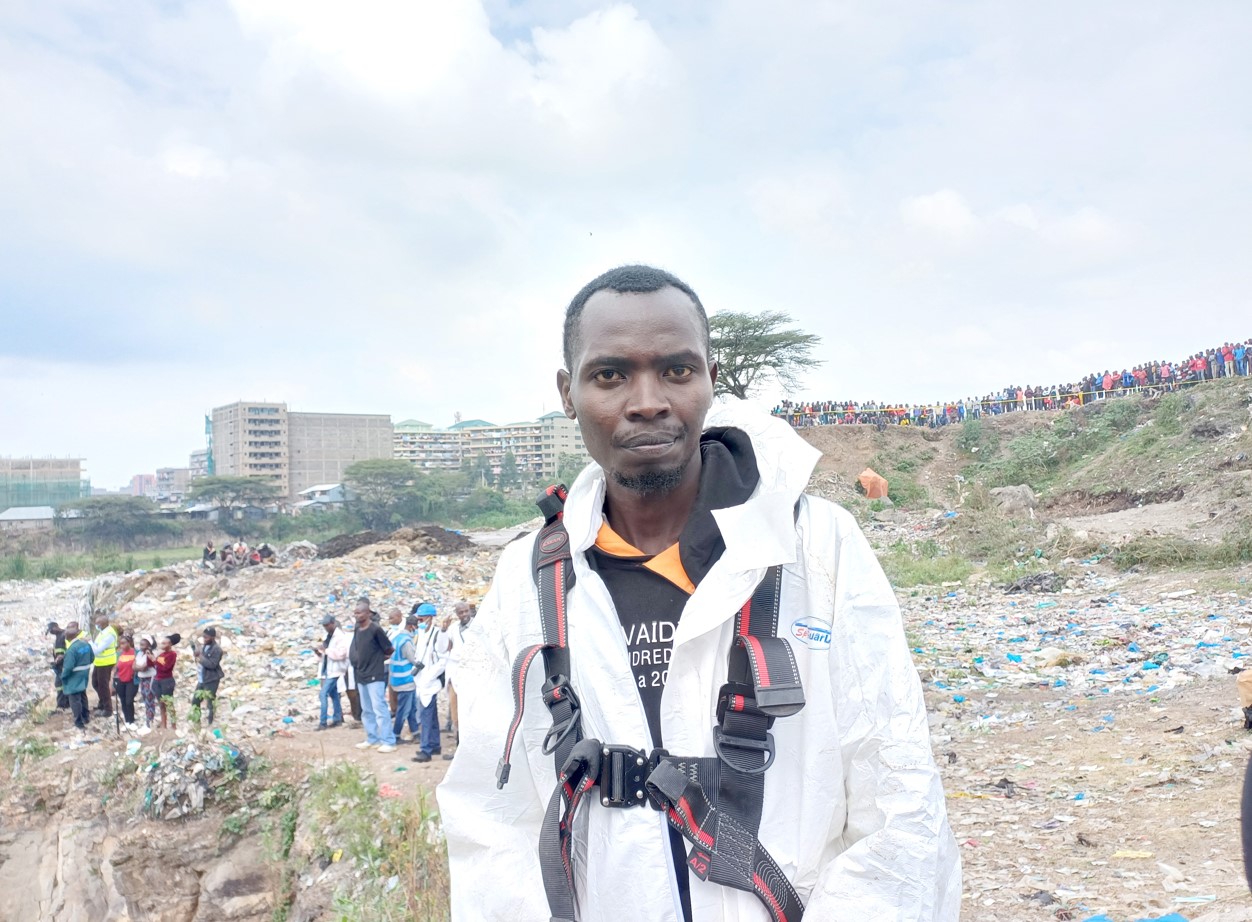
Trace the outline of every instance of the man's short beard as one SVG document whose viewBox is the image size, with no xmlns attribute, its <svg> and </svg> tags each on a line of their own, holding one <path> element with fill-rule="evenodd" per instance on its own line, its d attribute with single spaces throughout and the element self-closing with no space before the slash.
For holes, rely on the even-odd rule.
<svg viewBox="0 0 1252 922">
<path fill-rule="evenodd" d="M 625 474 L 619 471 L 612 471 L 613 480 L 623 488 L 643 496 L 658 496 L 668 494 L 677 488 L 681 483 L 689 462 L 687 462 L 677 467 L 657 470 L 647 470 L 634 474 Z"/>
</svg>

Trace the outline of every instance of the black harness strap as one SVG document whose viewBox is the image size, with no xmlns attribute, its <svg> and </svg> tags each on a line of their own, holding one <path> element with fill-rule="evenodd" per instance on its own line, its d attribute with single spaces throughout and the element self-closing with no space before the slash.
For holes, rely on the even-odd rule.
<svg viewBox="0 0 1252 922">
<path fill-rule="evenodd" d="M 552 725 L 543 742 L 543 753 L 553 755 L 558 772 L 564 765 L 581 736 L 581 709 L 569 681 L 570 665 L 566 626 L 566 600 L 575 580 L 568 535 L 563 523 L 563 507 L 567 492 L 564 485 L 547 487 L 537 504 L 545 517 L 545 524 L 537 536 L 532 557 L 542 625 L 543 642 L 522 649 L 513 662 L 512 681 L 515 710 L 506 738 L 504 753 L 498 765 L 496 776 L 498 789 L 507 783 L 511 768 L 511 752 L 524 715 L 526 678 L 537 654 L 544 658 L 545 680 L 542 690 L 543 700 L 552 718 Z"/>
</svg>

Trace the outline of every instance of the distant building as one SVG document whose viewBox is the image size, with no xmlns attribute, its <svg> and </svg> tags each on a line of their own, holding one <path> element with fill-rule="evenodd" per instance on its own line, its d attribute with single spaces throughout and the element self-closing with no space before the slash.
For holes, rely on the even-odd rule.
<svg viewBox="0 0 1252 922">
<path fill-rule="evenodd" d="M 192 472 L 192 468 L 161 468 L 156 470 L 156 488 L 155 495 L 159 500 L 169 502 L 181 502 L 189 491 Z"/>
<path fill-rule="evenodd" d="M 289 495 L 287 412 L 286 404 L 277 403 L 255 403 L 242 401 L 213 409 L 211 417 L 212 431 L 212 466 L 217 476 L 245 476 L 264 480 L 278 486 L 283 495 Z"/>
<path fill-rule="evenodd" d="M 52 506 L 20 506 L 10 508 L 0 513 L 0 531 L 8 532 L 25 531 L 48 530 L 54 527 L 55 511 Z"/>
<path fill-rule="evenodd" d="M 91 486 L 82 469 L 83 459 L 23 458 L 0 458 L 0 511 L 13 507 L 54 506 L 93 495 Z"/>
<path fill-rule="evenodd" d="M 300 491 L 299 495 L 300 500 L 292 506 L 296 513 L 312 510 L 334 509 L 342 506 L 347 502 L 348 496 L 345 487 L 340 483 L 318 484 Z"/>
<path fill-rule="evenodd" d="M 417 420 L 406 420 L 394 426 L 393 458 L 408 461 L 418 468 L 425 470 L 459 470 L 463 461 L 461 432 L 454 429 L 441 429 Z"/>
<path fill-rule="evenodd" d="M 132 476 L 128 490 L 129 495 L 143 497 L 155 497 L 157 490 L 157 476 L 154 474 L 137 474 Z"/>
<path fill-rule="evenodd" d="M 212 410 L 210 440 L 213 473 L 222 476 L 247 476 L 265 480 L 278 486 L 285 496 L 293 498 L 312 485 L 339 482 L 347 468 L 357 461 L 392 457 L 394 432 L 388 415 L 289 412 L 285 403 L 238 402 Z"/>
<path fill-rule="evenodd" d="M 207 448 L 190 452 L 188 468 L 190 472 L 190 479 L 194 480 L 210 475 L 210 450 Z"/>
<path fill-rule="evenodd" d="M 585 463 L 589 460 L 577 423 L 560 412 L 552 412 L 537 420 L 498 425 L 481 419 L 465 420 L 443 430 L 417 420 L 408 420 L 395 426 L 394 457 L 409 461 L 421 469 L 451 469 L 473 465 L 481 455 L 494 474 L 499 474 L 506 455 L 512 453 L 519 474 L 528 483 L 556 479 L 562 455 L 574 455 Z"/>
</svg>

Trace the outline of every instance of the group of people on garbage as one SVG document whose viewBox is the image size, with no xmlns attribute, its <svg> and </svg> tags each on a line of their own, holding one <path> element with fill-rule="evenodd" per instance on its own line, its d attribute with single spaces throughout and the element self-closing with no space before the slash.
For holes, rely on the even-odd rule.
<svg viewBox="0 0 1252 922">
<path fill-rule="evenodd" d="M 228 542 L 218 549 L 211 540 L 207 541 L 202 553 L 202 567 L 218 572 L 229 572 L 243 567 L 277 563 L 278 558 L 272 547 L 266 542 L 252 549 L 241 539 L 233 543 Z"/>
<path fill-rule="evenodd" d="M 57 622 L 50 622 L 45 630 L 53 639 L 52 667 L 57 710 L 71 713 L 75 728 L 85 732 L 93 715 L 122 724 L 137 731 L 136 700 L 144 706 L 143 730 L 152 729 L 159 710 L 158 729 L 177 724 L 174 697 L 177 685 L 175 671 L 179 657 L 180 634 L 141 634 L 119 629 L 107 613 L 97 613 L 92 620 L 94 631 L 85 630 L 78 621 L 69 621 L 63 629 Z M 207 724 L 214 722 L 217 691 L 224 674 L 221 664 L 223 653 L 212 625 L 204 628 L 200 643 L 191 642 L 190 656 L 197 666 L 197 683 L 192 695 L 193 714 Z M 97 700 L 93 709 L 88 698 L 88 689 L 93 689 Z"/>
<path fill-rule="evenodd" d="M 472 604 L 459 602 L 452 613 L 440 618 L 436 605 L 425 601 L 413 604 L 407 616 L 397 607 L 387 615 L 385 626 L 379 613 L 372 609 L 369 597 L 361 596 L 353 605 L 351 631 L 339 625 L 337 617 L 327 614 L 321 622 L 326 637 L 313 649 L 319 658 L 320 702 L 318 731 L 343 725 L 341 690 L 348 699 L 352 718 L 363 726 L 366 738 L 355 745 L 357 749 L 391 753 L 406 742 L 419 746 L 411 760 L 429 763 L 438 754 L 449 760 L 452 754 L 443 754 L 438 713 L 439 694 L 447 687 L 449 700 L 448 732 L 453 730 L 457 720 L 456 693 L 447 680 L 447 668 L 475 614 Z M 409 738 L 403 736 L 407 725 Z"/>
</svg>

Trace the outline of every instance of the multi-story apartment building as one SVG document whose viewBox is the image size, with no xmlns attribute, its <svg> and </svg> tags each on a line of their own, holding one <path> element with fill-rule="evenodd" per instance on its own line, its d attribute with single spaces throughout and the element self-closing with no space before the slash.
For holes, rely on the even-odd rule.
<svg viewBox="0 0 1252 922">
<path fill-rule="evenodd" d="M 248 476 L 266 480 L 278 486 L 284 496 L 294 498 L 303 490 L 316 484 L 338 483 L 347 468 L 357 461 L 392 457 L 393 431 L 390 417 L 386 415 L 289 412 L 285 403 L 240 402 L 213 409 L 210 437 L 214 474 L 226 476 Z"/>
<path fill-rule="evenodd" d="M 394 434 L 390 416 L 367 414 L 336 414 L 292 412 L 288 414 L 289 494 L 294 497 L 307 488 L 315 485 L 340 483 L 346 469 L 357 461 L 392 458 Z"/>
<path fill-rule="evenodd" d="M 13 507 L 54 506 L 93 495 L 91 486 L 82 469 L 84 459 L 38 458 L 0 458 L 0 512 Z"/>
<path fill-rule="evenodd" d="M 192 477 L 192 468 L 161 468 L 156 470 L 156 497 L 162 501 L 179 502 L 187 495 Z"/>
<path fill-rule="evenodd" d="M 441 429 L 417 420 L 406 420 L 394 426 L 393 458 L 409 461 L 417 468 L 424 470 L 458 470 L 462 465 L 463 458 L 461 433 L 457 430 Z"/>
<path fill-rule="evenodd" d="M 407 460 L 422 469 L 454 469 L 476 464 L 480 455 L 494 474 L 499 474 L 506 455 L 512 453 L 519 474 L 528 483 L 556 479 L 562 455 L 575 455 L 584 461 L 589 460 L 577 423 L 559 412 L 552 412 L 537 420 L 498 425 L 479 419 L 462 421 L 446 429 L 439 429 L 413 419 L 396 426 L 394 457 Z"/>
<path fill-rule="evenodd" d="M 132 476 L 128 489 L 130 496 L 147 497 L 154 497 L 157 490 L 157 476 L 154 474 L 137 474 Z"/>
<path fill-rule="evenodd" d="M 207 448 L 194 451 L 190 453 L 188 467 L 191 479 L 196 479 L 210 475 L 211 469 L 210 461 L 211 457 L 210 450 Z"/>
<path fill-rule="evenodd" d="M 578 423 L 559 411 L 553 411 L 539 419 L 541 439 L 540 443 L 541 467 L 544 480 L 554 481 L 557 479 L 562 456 L 576 456 L 584 464 L 590 461 Z"/>
<path fill-rule="evenodd" d="M 288 463 L 288 413 L 285 403 L 258 403 L 242 401 L 212 409 L 211 449 L 214 473 L 219 476 L 244 476 L 265 480 L 279 487 L 283 495 L 290 495 Z"/>
</svg>

